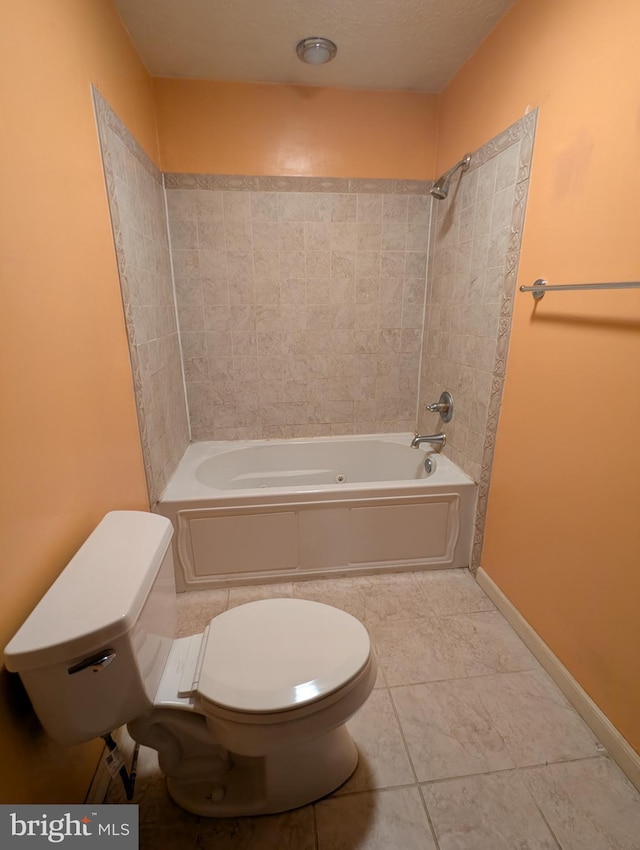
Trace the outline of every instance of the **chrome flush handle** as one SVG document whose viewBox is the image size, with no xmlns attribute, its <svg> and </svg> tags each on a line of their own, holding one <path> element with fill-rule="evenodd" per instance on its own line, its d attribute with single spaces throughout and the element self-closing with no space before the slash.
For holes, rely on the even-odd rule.
<svg viewBox="0 0 640 850">
<path fill-rule="evenodd" d="M 112 649 L 104 649 L 97 653 L 88 657 L 68 668 L 68 674 L 72 675 L 87 669 L 91 668 L 93 672 L 100 672 L 110 665 L 116 656 L 116 652 Z"/>
</svg>

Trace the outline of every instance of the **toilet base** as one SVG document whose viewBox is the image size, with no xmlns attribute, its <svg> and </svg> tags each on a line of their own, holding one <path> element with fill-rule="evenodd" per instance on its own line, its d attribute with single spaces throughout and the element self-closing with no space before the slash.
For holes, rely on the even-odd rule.
<svg viewBox="0 0 640 850">
<path fill-rule="evenodd" d="M 280 749 L 265 756 L 256 757 L 240 756 L 231 753 L 229 769 L 218 781 L 185 781 L 167 777 L 167 787 L 170 795 L 177 805 L 193 814 L 212 817 L 229 817 L 271 814 L 296 808 L 317 800 L 333 791 L 349 778 L 357 766 L 358 752 L 346 726 L 342 725 L 328 733 L 310 741 Z"/>
</svg>

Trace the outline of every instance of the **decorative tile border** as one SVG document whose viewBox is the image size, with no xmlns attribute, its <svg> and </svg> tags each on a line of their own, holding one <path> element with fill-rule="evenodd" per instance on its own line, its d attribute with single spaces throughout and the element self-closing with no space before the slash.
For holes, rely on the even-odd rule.
<svg viewBox="0 0 640 850">
<path fill-rule="evenodd" d="M 511 319 L 528 191 L 533 147 L 538 110 L 535 109 L 485 145 L 472 158 L 471 166 L 485 162 L 517 141 L 521 142 L 514 204 L 512 213 L 508 251 L 505 261 L 505 272 L 495 359 L 483 450 L 471 561 L 471 569 L 475 574 L 480 566 L 486 519 L 486 514 L 499 416 L 502 401 L 511 328 Z"/>
<path fill-rule="evenodd" d="M 103 133 L 105 129 L 112 131 L 139 163 L 158 183 L 162 184 L 162 173 L 152 161 L 123 123 L 113 111 L 97 89 L 92 85 L 92 91 L 99 133 Z M 113 171 L 111 170 L 106 179 L 113 179 Z"/>
<path fill-rule="evenodd" d="M 172 473 L 186 445 L 181 446 L 184 437 L 188 443 L 188 427 L 185 405 L 183 421 L 175 411 L 179 408 L 171 399 L 165 399 L 163 393 L 153 392 L 149 380 L 149 345 L 156 345 L 155 353 L 163 369 L 168 369 L 171 359 L 167 352 L 168 345 L 163 345 L 176 330 L 166 330 L 167 321 L 151 341 L 148 327 L 141 325 L 140 284 L 136 285 L 136 267 L 139 261 L 135 250 L 127 252 L 124 237 L 131 234 L 131 223 L 118 201 L 116 171 L 129 182 L 128 170 L 139 165 L 153 181 L 143 190 L 140 172 L 135 176 L 136 192 L 148 191 L 151 185 L 155 197 L 162 200 L 162 215 L 164 210 L 163 175 L 94 86 L 92 92 L 115 248 L 128 341 L 135 401 L 145 474 L 150 503 L 153 508 L 165 486 L 168 473 Z M 164 407 L 163 432 L 159 432 L 158 421 L 159 417 L 154 407 Z M 146 304 L 143 308 L 149 313 L 159 305 Z M 119 143 L 124 147 L 126 154 L 116 152 Z M 120 157 L 127 155 L 131 157 L 126 164 Z M 174 415 L 166 415 L 168 405 L 172 410 Z M 170 268 L 165 279 L 170 283 Z M 165 254 L 169 254 L 168 240 Z M 147 239 L 148 232 L 141 237 Z"/>
<path fill-rule="evenodd" d="M 472 154 L 468 171 L 474 170 L 502 152 L 516 142 L 521 141 L 519 172 L 517 182 L 527 179 L 529 175 L 538 109 L 534 109 L 500 133 Z"/>
<path fill-rule="evenodd" d="M 155 177 L 155 174 L 147 164 L 148 158 L 96 88 L 92 86 L 92 92 L 112 226 L 127 332 L 138 423 L 145 474 L 150 501 L 156 501 L 159 495 L 155 491 L 151 451 L 143 400 L 141 370 L 135 338 L 135 326 L 130 288 L 126 271 L 126 261 L 123 247 L 122 230 L 119 207 L 117 203 L 115 177 L 109 142 L 109 132 L 113 132 L 139 162 Z M 156 168 L 158 179 L 161 180 L 161 173 Z"/>
<path fill-rule="evenodd" d="M 174 173 L 164 173 L 165 188 L 170 189 L 195 190 L 199 189 L 218 190 L 283 192 L 309 192 L 351 194 L 361 194 L 366 193 L 383 194 L 427 195 L 433 185 L 433 181 L 422 181 L 383 179 L 318 178 L 314 177 L 284 176 L 277 177 L 269 176 L 229 175 Z"/>
</svg>

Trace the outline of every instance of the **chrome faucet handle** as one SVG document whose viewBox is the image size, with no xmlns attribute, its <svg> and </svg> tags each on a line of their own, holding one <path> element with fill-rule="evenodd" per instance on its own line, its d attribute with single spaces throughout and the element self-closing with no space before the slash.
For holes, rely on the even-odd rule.
<svg viewBox="0 0 640 850">
<path fill-rule="evenodd" d="M 453 410 L 454 404 L 452 394 L 445 390 L 441 395 L 438 402 L 426 405 L 426 410 L 433 413 L 438 413 L 443 422 L 449 422 L 453 417 Z"/>
</svg>

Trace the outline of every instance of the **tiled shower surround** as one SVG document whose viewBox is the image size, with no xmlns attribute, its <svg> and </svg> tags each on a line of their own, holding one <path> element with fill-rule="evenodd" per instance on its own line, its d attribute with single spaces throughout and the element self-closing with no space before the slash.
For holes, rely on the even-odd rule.
<svg viewBox="0 0 640 850">
<path fill-rule="evenodd" d="M 143 450 L 151 500 L 154 504 L 188 444 L 190 423 L 192 439 L 243 439 L 405 431 L 447 432 L 446 453 L 480 484 L 471 566 L 479 565 L 492 461 L 502 393 L 537 111 L 528 114 L 472 154 L 468 172 L 455 174 L 447 200 L 432 200 L 428 193 L 432 182 L 288 177 L 164 174 L 170 237 L 167 233 L 161 174 L 97 93 L 96 106 L 130 346 Z M 423 407 L 436 400 L 445 388 L 455 397 L 455 419 L 446 426 Z M 185 379 L 189 421 L 185 408 L 182 373 Z M 170 282 L 172 256 L 175 300 Z"/>
<path fill-rule="evenodd" d="M 189 427 L 183 391 L 179 341 L 176 322 L 162 175 L 129 133 L 98 92 L 94 89 L 94 101 L 99 132 L 129 343 L 139 425 L 150 502 L 154 506 L 189 443 Z"/>
<path fill-rule="evenodd" d="M 444 427 L 437 415 L 425 412 L 425 405 L 437 400 L 444 387 L 455 396 L 455 419 L 443 428 L 447 435 L 446 453 L 480 485 L 471 566 L 479 566 L 494 447 L 505 375 L 505 369 L 537 111 L 525 116 L 473 154 L 468 172 L 455 176 L 447 199 L 433 201 L 418 419 L 419 433 L 431 433 Z"/>
<path fill-rule="evenodd" d="M 166 175 L 170 235 L 190 419 L 193 439 L 249 439 L 413 430 L 415 421 L 423 321 L 430 211 L 429 184 L 388 181 L 308 180 L 304 178 L 223 178 L 210 175 Z"/>
</svg>

